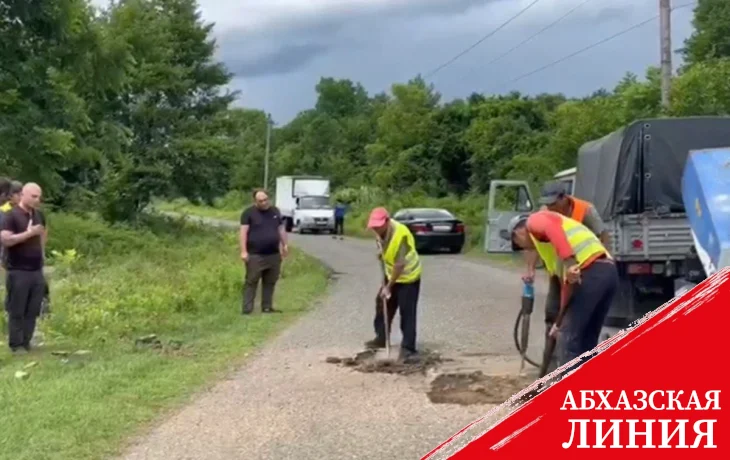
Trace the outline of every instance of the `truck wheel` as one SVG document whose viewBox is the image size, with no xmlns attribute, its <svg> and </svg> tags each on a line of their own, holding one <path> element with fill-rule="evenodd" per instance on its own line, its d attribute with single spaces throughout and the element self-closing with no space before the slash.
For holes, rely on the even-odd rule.
<svg viewBox="0 0 730 460">
<path fill-rule="evenodd" d="M 292 219 L 288 218 L 285 218 L 285 228 L 286 232 L 291 233 L 293 230 L 293 223 Z"/>
</svg>

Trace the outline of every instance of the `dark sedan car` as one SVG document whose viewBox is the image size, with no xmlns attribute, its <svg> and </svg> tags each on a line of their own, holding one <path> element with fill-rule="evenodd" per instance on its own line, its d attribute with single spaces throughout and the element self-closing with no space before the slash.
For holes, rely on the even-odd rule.
<svg viewBox="0 0 730 460">
<path fill-rule="evenodd" d="M 460 253 L 465 243 L 465 228 L 463 222 L 444 209 L 421 208 L 409 208 L 400 210 L 394 214 L 393 218 L 409 227 L 416 241 L 417 251 L 423 252 L 447 249 L 452 253 Z"/>
</svg>

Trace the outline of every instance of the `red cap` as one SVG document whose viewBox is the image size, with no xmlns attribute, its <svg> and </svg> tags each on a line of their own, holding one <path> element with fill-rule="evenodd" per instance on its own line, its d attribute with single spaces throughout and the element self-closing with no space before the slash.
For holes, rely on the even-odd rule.
<svg viewBox="0 0 730 460">
<path fill-rule="evenodd" d="M 384 207 L 379 207 L 372 210 L 370 214 L 367 226 L 370 229 L 374 228 L 381 227 L 386 223 L 389 217 L 389 213 Z"/>
</svg>

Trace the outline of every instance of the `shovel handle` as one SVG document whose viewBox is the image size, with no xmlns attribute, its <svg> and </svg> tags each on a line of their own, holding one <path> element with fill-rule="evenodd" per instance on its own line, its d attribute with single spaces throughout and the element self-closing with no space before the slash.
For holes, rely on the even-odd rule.
<svg viewBox="0 0 730 460">
<path fill-rule="evenodd" d="M 388 359 L 390 358 L 390 334 L 389 319 L 387 301 L 385 298 L 381 297 L 381 300 L 383 315 L 385 338 L 386 351 Z M 380 239 L 376 236 L 375 242 L 379 252 L 379 261 L 384 282 L 387 283 L 387 279 L 385 267 L 383 259 L 383 248 Z"/>
<path fill-rule="evenodd" d="M 384 327 L 385 337 L 385 342 L 387 357 L 390 358 L 390 334 L 389 319 L 387 301 L 386 299 L 381 297 L 381 302 L 383 314 Z"/>
</svg>

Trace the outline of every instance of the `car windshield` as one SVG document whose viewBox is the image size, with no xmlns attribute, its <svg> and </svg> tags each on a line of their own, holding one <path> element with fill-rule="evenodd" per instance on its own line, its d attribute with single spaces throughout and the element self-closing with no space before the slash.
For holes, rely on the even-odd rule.
<svg viewBox="0 0 730 460">
<path fill-rule="evenodd" d="M 331 207 L 328 197 L 312 196 L 299 197 L 299 209 L 330 209 Z"/>
<path fill-rule="evenodd" d="M 405 215 L 417 219 L 453 219 L 454 217 L 452 214 L 445 210 L 439 209 L 412 209 L 410 210 L 404 210 L 401 214 L 400 212 L 402 218 Z"/>
</svg>

